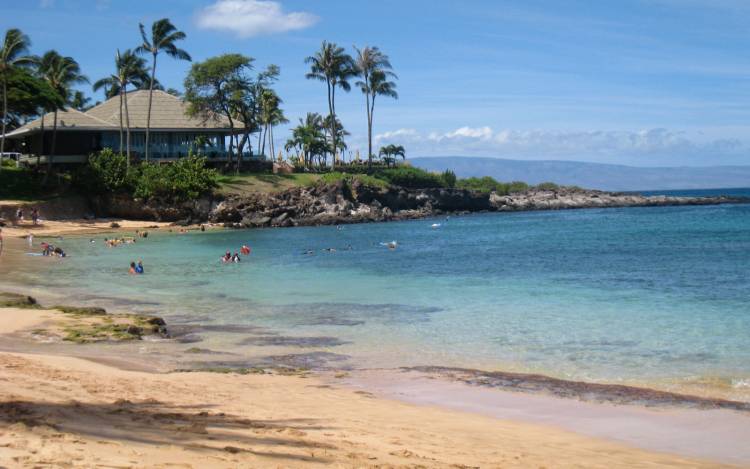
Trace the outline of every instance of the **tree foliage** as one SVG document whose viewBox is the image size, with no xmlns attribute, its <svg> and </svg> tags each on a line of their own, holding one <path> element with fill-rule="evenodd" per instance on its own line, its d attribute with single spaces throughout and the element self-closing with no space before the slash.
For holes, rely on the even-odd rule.
<svg viewBox="0 0 750 469">
<path fill-rule="evenodd" d="M 115 153 L 110 148 L 89 156 L 89 164 L 81 168 L 76 178 L 76 184 L 90 194 L 125 193 L 143 199 L 160 198 L 173 201 L 184 201 L 196 198 L 209 192 L 218 186 L 218 176 L 215 170 L 206 167 L 206 159 L 192 155 L 170 163 L 152 163 L 146 162 L 128 167 L 126 156 Z"/>
<path fill-rule="evenodd" d="M 8 123 L 11 128 L 19 126 L 26 120 L 48 111 L 64 106 L 64 100 L 47 82 L 32 75 L 28 70 L 18 68 L 9 71 L 6 77 L 7 81 Z"/>
<path fill-rule="evenodd" d="M 330 120 L 329 134 L 332 139 L 331 147 L 334 152 L 339 148 L 338 141 L 338 133 L 335 127 L 336 123 L 335 96 L 336 89 L 340 88 L 346 92 L 350 91 L 351 87 L 349 80 L 357 75 L 357 69 L 353 58 L 345 52 L 343 48 L 334 43 L 323 41 L 320 48 L 313 56 L 309 56 L 304 61 L 310 65 L 310 72 L 306 73 L 306 78 L 325 82 L 327 86 L 327 92 Z M 335 167 L 335 156 L 331 168 Z"/>
<path fill-rule="evenodd" d="M 153 163 L 145 162 L 135 167 L 133 196 L 141 199 L 161 198 L 182 201 L 194 199 L 218 187 L 216 171 L 205 166 L 206 158 L 191 155 L 168 164 Z"/>
<path fill-rule="evenodd" d="M 386 96 L 397 99 L 396 84 L 390 80 L 398 77 L 392 71 L 392 67 L 388 56 L 375 47 L 368 47 L 362 49 L 354 48 L 357 52 L 356 65 L 357 72 L 361 79 L 356 84 L 365 96 L 366 100 L 367 121 L 368 127 L 368 166 L 372 166 L 373 151 L 372 146 L 372 136 L 375 101 L 378 95 Z"/>
</svg>

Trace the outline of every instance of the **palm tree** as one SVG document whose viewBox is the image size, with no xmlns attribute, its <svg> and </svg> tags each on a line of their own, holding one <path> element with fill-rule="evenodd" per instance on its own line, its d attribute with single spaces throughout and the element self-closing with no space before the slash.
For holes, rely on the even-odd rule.
<svg viewBox="0 0 750 469">
<path fill-rule="evenodd" d="M 8 74 L 12 68 L 28 64 L 32 64 L 34 60 L 31 56 L 25 55 L 30 47 L 30 39 L 18 29 L 10 29 L 6 32 L 0 53 L 0 80 L 2 80 L 3 109 L 2 122 L 2 134 L 0 137 L 0 169 L 1 171 L 5 140 L 6 126 L 8 118 L 7 87 Z"/>
<path fill-rule="evenodd" d="M 324 154 L 326 150 L 326 143 L 325 139 L 323 118 L 318 113 L 307 113 L 306 118 L 299 120 L 299 125 L 292 130 L 292 138 L 286 141 L 285 149 L 289 151 L 296 148 L 303 154 L 303 162 L 305 166 L 312 164 L 312 156 L 317 155 Z"/>
<path fill-rule="evenodd" d="M 89 103 L 91 102 L 91 98 L 85 96 L 83 92 L 79 91 L 75 91 L 75 92 L 71 101 L 71 106 L 76 109 L 83 112 L 87 111 L 90 108 Z"/>
<path fill-rule="evenodd" d="M 279 105 L 283 102 L 273 90 L 269 89 L 264 89 L 261 93 L 261 117 L 261 122 L 264 126 L 264 136 L 261 147 L 261 153 L 264 154 L 266 140 L 268 140 L 270 153 L 273 159 L 275 152 L 273 133 L 273 127 L 282 124 L 289 123 Z"/>
<path fill-rule="evenodd" d="M 136 55 L 132 50 L 128 49 L 121 53 L 117 50 L 115 58 L 115 64 L 116 70 L 115 74 L 101 79 L 94 83 L 93 88 L 96 91 L 103 87 L 108 98 L 119 95 L 120 131 L 120 139 L 119 152 L 122 156 L 123 142 L 123 106 L 125 111 L 126 135 L 126 145 L 125 143 L 128 167 L 131 159 L 130 144 L 130 130 L 129 115 L 127 99 L 127 89 L 128 85 L 133 85 L 135 89 L 140 89 L 149 79 L 148 73 L 146 69 L 146 64 L 144 59 Z"/>
<path fill-rule="evenodd" d="M 336 137 L 337 132 L 333 126 L 336 122 L 335 105 L 335 93 L 337 86 L 348 92 L 351 88 L 348 80 L 356 75 L 356 67 L 353 58 L 345 53 L 344 49 L 333 43 L 323 42 L 320 49 L 315 55 L 306 58 L 305 62 L 310 64 L 310 72 L 306 74 L 306 79 L 314 79 L 325 82 L 327 86 L 329 113 L 332 117 L 331 122 L 332 127 L 330 131 L 333 139 L 332 146 L 334 153 L 331 169 L 333 170 L 335 166 L 335 149 L 338 148 Z"/>
<path fill-rule="evenodd" d="M 395 145 L 391 144 L 380 148 L 379 154 L 383 159 L 386 163 L 387 167 L 392 162 L 395 167 L 397 157 L 402 157 L 405 161 L 405 150 L 403 146 L 399 145 Z"/>
<path fill-rule="evenodd" d="M 326 138 L 331 140 L 326 142 L 334 158 L 339 151 L 343 152 L 348 148 L 345 142 L 345 137 L 350 135 L 350 133 L 344 129 L 343 125 L 338 118 L 334 120 L 330 114 L 323 119 L 324 130 L 326 128 Z M 331 138 L 330 129 L 335 128 L 335 139 Z"/>
<path fill-rule="evenodd" d="M 49 84 L 63 100 L 64 103 L 69 104 L 71 100 L 72 86 L 76 84 L 88 83 L 88 78 L 81 74 L 80 68 L 77 62 L 71 57 L 66 56 L 62 56 L 57 52 L 53 50 L 47 52 L 39 59 L 38 68 L 38 72 Z M 50 153 L 47 158 L 48 170 L 45 176 L 45 181 L 48 177 L 52 169 L 52 163 L 55 153 L 57 122 L 58 111 L 65 108 L 56 106 L 53 110 L 54 114 L 52 140 Z"/>
<path fill-rule="evenodd" d="M 274 157 L 275 150 L 274 133 L 273 131 L 274 127 L 280 125 L 288 123 L 289 121 L 284 114 L 282 109 L 277 107 L 272 110 L 270 117 L 269 126 L 270 135 L 271 153 L 272 157 Z"/>
<path fill-rule="evenodd" d="M 375 101 L 376 96 L 381 95 L 390 97 L 397 99 L 399 94 L 395 91 L 396 85 L 393 81 L 389 81 L 389 78 L 398 78 L 392 71 L 392 68 L 388 56 L 382 53 L 378 47 L 371 47 L 367 46 L 362 49 L 354 48 L 357 52 L 356 65 L 362 80 L 356 83 L 366 98 L 367 123 L 368 127 L 368 167 L 371 167 L 373 155 L 372 148 L 372 132 Z"/>
<path fill-rule="evenodd" d="M 140 22 L 139 27 L 143 42 L 136 50 L 137 53 L 150 53 L 152 56 L 152 61 L 151 78 L 149 88 L 149 94 L 145 140 L 145 157 L 148 162 L 150 150 L 149 147 L 150 123 L 153 90 L 155 83 L 155 75 L 157 63 L 157 57 L 160 51 L 164 52 L 169 56 L 181 60 L 191 61 L 190 55 L 185 51 L 178 48 L 175 44 L 177 41 L 185 39 L 186 35 L 184 32 L 178 31 L 168 18 L 163 18 L 153 23 L 151 30 L 151 38 L 147 37 L 144 25 Z"/>
</svg>

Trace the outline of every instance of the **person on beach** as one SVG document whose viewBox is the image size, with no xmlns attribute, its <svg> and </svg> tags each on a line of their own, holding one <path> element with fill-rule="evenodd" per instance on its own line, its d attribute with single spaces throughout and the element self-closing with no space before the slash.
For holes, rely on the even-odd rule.
<svg viewBox="0 0 750 469">
<path fill-rule="evenodd" d="M 20 208 L 19 208 L 16 213 L 17 223 L 19 223 L 23 222 L 24 217 L 23 210 Z"/>
<path fill-rule="evenodd" d="M 131 262 L 130 265 L 130 267 L 128 273 L 130 275 L 136 275 L 136 266 L 135 262 Z"/>
<path fill-rule="evenodd" d="M 31 215 L 33 223 L 35 226 L 38 225 L 39 215 L 38 209 L 37 208 L 33 208 L 32 211 Z"/>
<path fill-rule="evenodd" d="M 31 233 L 29 233 L 27 237 L 28 247 L 31 248 L 33 247 L 33 234 Z"/>
<path fill-rule="evenodd" d="M 2 254 L 3 248 L 3 243 L 2 228 L 0 228 L 0 254 Z"/>
<path fill-rule="evenodd" d="M 144 274 L 144 268 L 141 260 L 139 260 L 135 269 L 135 272 L 138 274 Z"/>
</svg>

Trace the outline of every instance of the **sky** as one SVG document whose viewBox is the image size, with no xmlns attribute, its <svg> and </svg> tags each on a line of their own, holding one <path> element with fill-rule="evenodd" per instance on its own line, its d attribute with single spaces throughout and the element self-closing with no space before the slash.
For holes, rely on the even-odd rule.
<svg viewBox="0 0 750 469">
<path fill-rule="evenodd" d="M 403 144 L 409 156 L 483 156 L 519 159 L 553 159 L 649 166 L 749 165 L 750 155 L 750 0 L 516 0 L 407 0 L 281 0 L 0 0 L 0 28 L 19 28 L 30 36 L 35 55 L 53 48 L 76 59 L 92 82 L 112 73 L 115 49 L 135 48 L 141 43 L 137 25 L 167 17 L 188 36 L 181 44 L 197 62 L 222 53 L 240 53 L 254 57 L 258 69 L 272 63 L 281 67 L 281 78 L 275 87 L 291 122 L 274 130 L 280 148 L 299 118 L 311 111 L 327 114 L 325 84 L 304 79 L 308 68 L 303 59 L 316 51 L 324 39 L 339 44 L 354 54 L 353 46 L 377 46 L 390 57 L 397 76 L 399 99 L 377 98 L 374 127 L 376 145 Z M 366 154 L 367 131 L 364 95 L 354 87 L 350 93 L 337 93 L 337 113 L 351 136 L 347 139 L 350 149 Z M 166 86 L 180 89 L 191 63 L 162 57 L 158 63 L 157 78 Z M 99 101 L 87 85 L 80 88 Z"/>
</svg>

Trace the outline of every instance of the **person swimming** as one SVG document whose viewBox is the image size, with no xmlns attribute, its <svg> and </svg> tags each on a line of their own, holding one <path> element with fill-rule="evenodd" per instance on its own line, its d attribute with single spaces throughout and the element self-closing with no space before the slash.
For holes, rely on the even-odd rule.
<svg viewBox="0 0 750 469">
<path fill-rule="evenodd" d="M 240 250 L 240 253 L 243 255 L 249 255 L 251 252 L 251 250 L 249 246 L 245 245 L 243 245 Z"/>
<path fill-rule="evenodd" d="M 221 261 L 225 263 L 230 262 L 232 259 L 232 255 L 230 251 L 226 251 L 225 255 L 221 257 Z"/>
<path fill-rule="evenodd" d="M 139 260 L 135 268 L 135 273 L 138 274 L 144 274 L 144 268 L 141 260 Z"/>
<path fill-rule="evenodd" d="M 231 259 L 233 263 L 239 263 L 241 260 L 239 254 L 236 252 L 235 252 Z"/>
<path fill-rule="evenodd" d="M 136 275 L 136 266 L 135 262 L 131 262 L 130 265 L 130 267 L 128 273 L 130 275 Z"/>
</svg>

